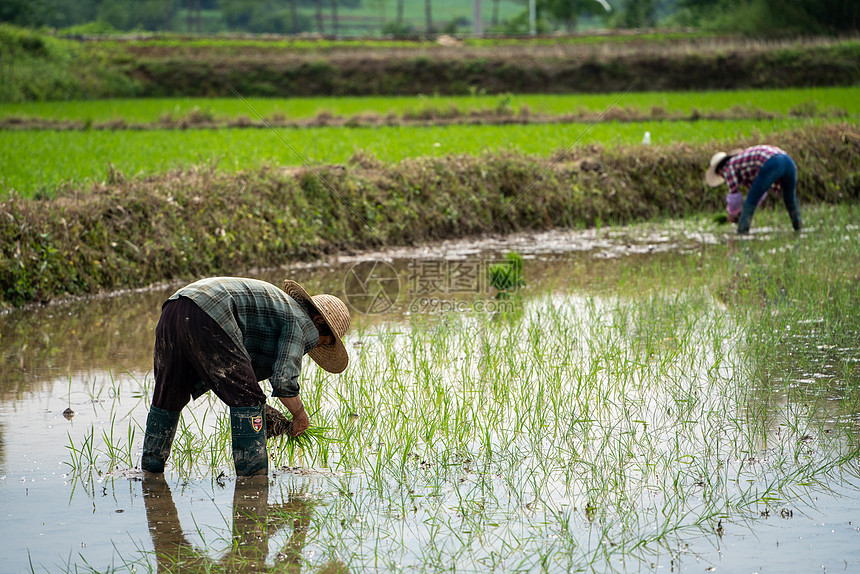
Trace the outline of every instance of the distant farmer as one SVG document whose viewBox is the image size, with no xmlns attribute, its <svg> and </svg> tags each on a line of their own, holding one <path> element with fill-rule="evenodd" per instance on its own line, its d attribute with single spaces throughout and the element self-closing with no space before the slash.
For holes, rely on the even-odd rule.
<svg viewBox="0 0 860 574">
<path fill-rule="evenodd" d="M 210 390 L 230 407 L 233 460 L 238 476 L 247 476 L 268 473 L 266 397 L 258 381 L 268 379 L 275 395 L 293 415 L 290 435 L 298 436 L 309 427 L 309 419 L 300 396 L 299 377 L 303 357 L 306 353 L 322 368 L 333 373 L 343 372 L 348 364 L 348 355 L 342 339 L 349 327 L 350 317 L 346 305 L 337 297 L 325 294 L 310 296 L 300 284 L 285 280 L 283 290 L 267 282 L 247 278 L 218 277 L 200 280 L 180 289 L 165 302 L 156 329 L 154 360 L 155 385 L 145 433 L 141 469 L 161 474 L 169 454 L 181 411 L 190 401 Z"/>
<path fill-rule="evenodd" d="M 718 187 L 724 182 L 728 185 L 727 204 L 727 216 L 729 221 L 738 221 L 737 233 L 748 233 L 752 218 L 757 206 L 763 202 L 769 189 L 782 194 L 783 201 L 788 212 L 794 229 L 800 232 L 802 224 L 798 203 L 795 192 L 797 177 L 796 165 L 790 156 L 783 150 L 775 146 L 767 145 L 758 145 L 743 149 L 734 149 L 727 153 L 721 151 L 714 154 L 706 171 L 706 182 L 711 187 Z M 749 188 L 745 201 L 741 192 L 742 187 Z"/>
</svg>

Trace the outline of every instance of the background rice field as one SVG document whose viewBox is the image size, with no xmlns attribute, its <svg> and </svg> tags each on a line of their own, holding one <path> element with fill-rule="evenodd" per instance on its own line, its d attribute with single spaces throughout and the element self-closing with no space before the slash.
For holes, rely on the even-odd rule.
<svg viewBox="0 0 860 574">
<path fill-rule="evenodd" d="M 693 113 L 720 112 L 733 109 L 761 110 L 773 114 L 789 114 L 793 111 L 813 111 L 824 115 L 840 111 L 852 117 L 860 113 L 860 87 L 829 87 L 799 89 L 679 92 L 631 92 L 618 99 L 618 94 L 537 95 L 519 94 L 498 95 L 444 96 L 429 94 L 417 97 L 361 97 L 269 98 L 221 99 L 187 98 L 83 101 L 63 102 L 0 103 L 0 119 L 17 118 L 37 118 L 102 122 L 122 120 L 128 123 L 155 123 L 167 116 L 179 119 L 199 111 L 215 118 L 233 118 L 244 116 L 256 120 L 256 114 L 266 119 L 280 114 L 290 119 L 309 119 L 323 113 L 345 116 L 371 112 L 379 114 L 417 114 L 425 110 L 447 111 L 453 108 L 464 114 L 474 110 L 497 110 L 505 107 L 516 113 L 525 107 L 535 114 L 562 115 L 584 111 L 601 113 L 611 107 L 624 110 L 639 110 L 649 114 L 655 106 L 669 112 Z"/>
<path fill-rule="evenodd" d="M 211 130 L 24 131 L 7 130 L 0 132 L 0 186 L 8 193 L 13 190 L 25 196 L 31 196 L 38 191 L 50 197 L 61 184 L 70 183 L 76 186 L 107 181 L 113 169 L 127 177 L 154 175 L 173 169 L 197 166 L 214 166 L 226 172 L 250 170 L 266 165 L 292 166 L 346 163 L 360 150 L 388 164 L 411 157 L 471 154 L 508 149 L 547 158 L 557 151 L 596 144 L 607 148 L 640 144 L 646 132 L 650 132 L 652 145 L 714 142 L 717 147 L 728 141 L 755 136 L 763 138 L 775 132 L 838 121 L 830 118 L 785 119 L 757 120 L 677 122 L 626 122 L 481 126 L 464 125 L 417 127 L 410 126 L 342 128 L 338 127 L 255 129 L 230 128 Z"/>
<path fill-rule="evenodd" d="M 626 110 L 644 114 L 661 113 L 705 114 L 735 110 L 743 115 L 758 112 L 772 117 L 714 120 L 666 121 L 618 121 L 504 125 L 455 125 L 349 127 L 183 129 L 0 130 L 0 187 L 5 195 L 12 190 L 29 197 L 37 192 L 48 195 L 65 183 L 79 185 L 106 180 L 113 169 L 128 177 L 163 173 L 171 169 L 210 164 L 226 171 L 238 171 L 267 165 L 344 164 L 359 150 L 389 164 L 409 157 L 478 154 L 490 150 L 509 149 L 545 157 L 564 148 L 596 144 L 606 147 L 641 144 L 645 132 L 650 132 L 652 144 L 723 142 L 810 125 L 856 119 L 860 111 L 860 88 L 685 93 L 642 93 L 571 96 L 475 96 L 471 97 L 259 99 L 178 99 L 0 104 L 0 119 L 22 118 L 91 123 L 114 122 L 149 124 L 197 116 L 214 120 L 245 117 L 255 122 L 274 118 L 311 119 L 324 115 L 351 117 L 367 113 L 421 116 L 429 111 L 446 113 L 453 109 L 466 116 L 473 110 L 506 110 L 515 114 L 527 108 L 532 114 L 558 115 Z"/>
</svg>

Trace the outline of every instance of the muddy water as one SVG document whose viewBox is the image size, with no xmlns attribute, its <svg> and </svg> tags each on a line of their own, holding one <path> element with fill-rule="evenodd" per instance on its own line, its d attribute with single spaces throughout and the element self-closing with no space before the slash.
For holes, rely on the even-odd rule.
<svg viewBox="0 0 860 574">
<path fill-rule="evenodd" d="M 232 476 L 198 475 L 145 480 L 130 466 L 120 464 L 111 472 L 70 473 L 70 460 L 91 456 L 86 447 L 102 441 L 135 444 L 136 452 L 118 453 L 117 458 L 138 461 L 151 381 L 152 338 L 161 302 L 175 290 L 176 284 L 157 288 L 13 312 L 0 317 L 0 513 L 0 572 L 133 571 L 168 570 L 176 561 L 155 556 L 188 553 L 188 571 L 218 570 L 256 572 L 299 565 L 301 557 L 334 571 L 348 571 L 348 557 L 327 556 L 324 533 L 311 529 L 314 515 L 341 495 L 330 485 L 337 480 L 356 497 L 371 486 L 350 476 L 333 477 L 326 469 L 275 470 L 273 480 L 236 481 Z M 591 231 L 519 235 L 336 258 L 322 263 L 246 274 L 279 284 L 286 275 L 305 285 L 309 291 L 339 293 L 352 304 L 355 331 L 398 320 L 412 313 L 448 313 L 498 304 L 486 279 L 487 268 L 513 249 L 525 257 L 524 275 L 535 292 L 574 288 L 589 293 L 612 290 L 638 274 L 679 267 L 693 273 L 710 258 L 726 258 L 734 238 L 693 229 Z M 802 491 L 784 512 L 763 515 L 746 526 L 734 524 L 715 536 L 686 540 L 676 548 L 661 548 L 648 561 L 611 562 L 617 570 L 763 572 L 858 571 L 860 567 L 860 501 L 857 477 L 848 476 L 831 488 Z M 396 518 L 388 529 L 383 515 L 366 518 L 388 537 L 399 537 L 404 547 L 420 543 L 425 533 L 398 531 Z M 386 297 L 369 299 L 361 287 L 371 280 L 382 286 Z M 786 241 L 786 235 L 765 230 L 754 241 Z M 111 433 L 137 428 L 135 439 L 110 441 Z M 459 564 L 461 570 L 488 571 L 488 564 Z M 382 560 L 378 567 L 384 571 L 399 568 Z M 421 564 L 432 571 L 432 559 Z"/>
</svg>

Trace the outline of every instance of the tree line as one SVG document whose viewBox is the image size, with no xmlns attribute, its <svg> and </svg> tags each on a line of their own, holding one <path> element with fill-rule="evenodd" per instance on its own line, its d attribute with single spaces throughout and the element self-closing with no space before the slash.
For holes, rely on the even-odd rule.
<svg viewBox="0 0 860 574">
<path fill-rule="evenodd" d="M 48 28 L 84 34 L 139 31 L 210 34 L 223 32 L 292 34 L 313 33 L 331 36 L 366 35 L 410 36 L 441 33 L 468 34 L 474 33 L 515 35 L 532 33 L 573 32 L 587 28 L 696 28 L 707 31 L 756 35 L 815 34 L 843 34 L 856 32 L 860 23 L 860 2 L 848 0 L 477 0 L 460 2 L 463 13 L 452 17 L 449 1 L 441 19 L 437 12 L 441 0 L 260 0 L 3 0 L 0 4 L 0 21 L 31 28 Z M 482 16 L 478 26 L 473 22 L 474 4 L 478 4 Z M 507 17 L 500 17 L 502 7 Z M 361 28 L 354 22 L 363 21 Z"/>
</svg>

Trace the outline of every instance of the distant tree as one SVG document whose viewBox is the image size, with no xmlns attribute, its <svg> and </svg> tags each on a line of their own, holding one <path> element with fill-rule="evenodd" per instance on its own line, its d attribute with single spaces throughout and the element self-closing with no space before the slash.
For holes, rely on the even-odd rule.
<svg viewBox="0 0 860 574">
<path fill-rule="evenodd" d="M 222 14 L 230 30 L 243 30 L 255 33 L 271 33 L 282 34 L 295 33 L 310 30 L 312 26 L 310 18 L 299 13 L 297 0 L 220 0 Z"/>
<path fill-rule="evenodd" d="M 251 19 L 256 6 L 260 4 L 260 0 L 220 0 L 219 5 L 222 15 L 230 29 L 246 29 Z"/>
<path fill-rule="evenodd" d="M 200 0 L 186 0 L 186 8 L 187 32 L 195 32 L 199 33 L 201 30 L 201 5 Z"/>
<path fill-rule="evenodd" d="M 428 34 L 432 34 L 434 30 L 433 26 L 432 17 L 432 11 L 431 0 L 425 0 L 425 11 L 426 31 Z"/>
<path fill-rule="evenodd" d="M 128 30 L 132 27 L 130 24 L 130 16 L 131 4 L 130 0 L 103 0 L 97 8 L 97 19 L 107 23 L 119 30 Z"/>
<path fill-rule="evenodd" d="M 656 23 L 656 14 L 657 0 L 624 0 L 621 6 L 620 13 L 618 17 L 618 25 L 623 28 L 644 28 L 653 27 Z"/>
<path fill-rule="evenodd" d="M 585 14 L 604 14 L 606 11 L 604 2 L 597 0 L 538 0 L 537 7 L 539 12 L 545 12 L 568 31 L 575 31 L 578 17 Z"/>
<path fill-rule="evenodd" d="M 860 30 L 860 3 L 856 0 L 798 0 L 790 2 L 786 0 L 763 0 L 769 7 L 770 14 L 788 14 L 794 17 L 793 24 L 802 31 L 810 31 L 825 32 L 855 32 Z"/>
<path fill-rule="evenodd" d="M 288 0 L 290 17 L 290 32 L 295 34 L 299 32 L 299 19 L 297 5 L 296 0 Z"/>
<path fill-rule="evenodd" d="M 855 0 L 678 0 L 678 5 L 686 23 L 719 31 L 739 32 L 755 35 L 811 34 L 856 32 L 860 27 L 860 2 Z"/>
<path fill-rule="evenodd" d="M 0 4 L 0 22 L 4 22 L 13 24 L 24 27 L 40 25 L 39 21 L 41 18 L 40 14 L 45 11 L 47 2 L 38 0 L 34 1 L 24 0 L 3 0 Z"/>
<path fill-rule="evenodd" d="M 336 38 L 338 35 L 338 0 L 331 0 L 332 22 L 333 32 L 333 36 Z"/>
<path fill-rule="evenodd" d="M 324 24 L 322 6 L 322 0 L 315 0 L 315 9 L 317 29 L 320 34 L 324 34 Z"/>
<path fill-rule="evenodd" d="M 503 21 L 496 29 L 497 31 L 507 35 L 523 35 L 531 32 L 530 4 L 530 0 L 516 0 L 518 4 L 523 5 L 523 10 L 518 14 Z M 540 34 L 547 33 L 552 29 L 546 17 L 546 11 L 542 9 L 541 0 L 535 0 L 536 13 L 535 31 Z"/>
<path fill-rule="evenodd" d="M 63 28 L 95 20 L 96 16 L 96 0 L 0 0 L 0 22 L 8 22 L 19 26 L 35 28 L 45 26 L 57 28 Z"/>
</svg>

